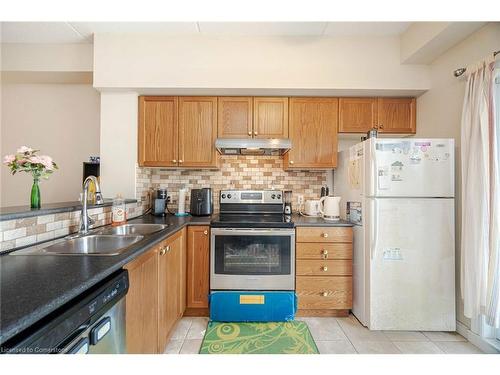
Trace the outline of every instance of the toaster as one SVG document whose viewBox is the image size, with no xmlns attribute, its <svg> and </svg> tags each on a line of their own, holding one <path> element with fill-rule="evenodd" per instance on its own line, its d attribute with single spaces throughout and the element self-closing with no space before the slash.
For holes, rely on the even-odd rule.
<svg viewBox="0 0 500 375">
<path fill-rule="evenodd" d="M 192 189 L 190 199 L 190 214 L 194 216 L 207 216 L 213 214 L 213 209 L 212 188 L 203 188 L 201 189 Z"/>
</svg>

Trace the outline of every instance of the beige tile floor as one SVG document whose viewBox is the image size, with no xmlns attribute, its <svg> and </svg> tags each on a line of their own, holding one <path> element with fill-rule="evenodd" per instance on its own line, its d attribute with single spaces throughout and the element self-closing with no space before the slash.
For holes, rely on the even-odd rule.
<svg viewBox="0 0 500 375">
<path fill-rule="evenodd" d="M 471 344 L 467 340 L 457 333 L 443 332 L 391 331 L 371 331 L 364 327 L 352 315 L 345 318 L 297 318 L 307 323 L 321 354 L 393 354 L 397 353 L 410 354 L 476 354 L 481 352 L 478 348 Z M 179 321 L 165 350 L 165 354 L 194 354 L 198 353 L 209 318 L 197 318 L 184 318 Z"/>
</svg>

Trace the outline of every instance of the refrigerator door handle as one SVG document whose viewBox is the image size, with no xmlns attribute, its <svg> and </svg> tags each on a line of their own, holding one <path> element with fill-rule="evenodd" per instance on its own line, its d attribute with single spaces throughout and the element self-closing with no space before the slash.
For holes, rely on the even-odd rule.
<svg viewBox="0 0 500 375">
<path fill-rule="evenodd" d="M 378 223 L 379 219 L 378 204 L 377 199 L 373 199 L 374 205 L 373 203 L 372 218 L 372 228 L 373 230 L 372 235 L 370 240 L 372 241 L 370 254 L 371 256 L 371 260 L 375 259 L 376 254 L 376 250 L 378 245 Z"/>
</svg>

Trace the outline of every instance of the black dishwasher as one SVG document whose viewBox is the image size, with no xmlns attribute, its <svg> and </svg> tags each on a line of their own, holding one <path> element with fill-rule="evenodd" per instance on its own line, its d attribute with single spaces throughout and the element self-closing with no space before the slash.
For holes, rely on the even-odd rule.
<svg viewBox="0 0 500 375">
<path fill-rule="evenodd" d="M 2 353 L 19 354 L 88 354 L 103 354 L 126 353 L 125 332 L 125 298 L 129 285 L 128 274 L 127 270 L 121 270 L 106 279 L 83 294 L 54 312 L 25 331 L 4 343 L 0 349 Z"/>
</svg>

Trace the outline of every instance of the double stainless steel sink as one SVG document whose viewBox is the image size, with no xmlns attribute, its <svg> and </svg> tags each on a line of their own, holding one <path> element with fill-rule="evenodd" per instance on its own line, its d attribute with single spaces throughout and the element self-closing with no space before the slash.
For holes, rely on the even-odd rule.
<svg viewBox="0 0 500 375">
<path fill-rule="evenodd" d="M 93 230 L 88 234 L 71 236 L 57 243 L 44 247 L 30 248 L 13 252 L 11 255 L 64 255 L 109 256 L 118 255 L 125 252 L 134 244 L 140 241 L 146 236 L 160 231 L 168 227 L 168 225 L 160 224 L 127 224 L 114 227 L 111 226 Z"/>
</svg>

